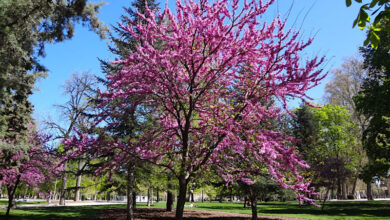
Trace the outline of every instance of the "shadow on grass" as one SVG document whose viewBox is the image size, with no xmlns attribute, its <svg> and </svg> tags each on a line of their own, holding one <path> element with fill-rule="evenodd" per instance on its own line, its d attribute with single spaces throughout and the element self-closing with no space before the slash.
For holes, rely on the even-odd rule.
<svg viewBox="0 0 390 220">
<path fill-rule="evenodd" d="M 50 219 L 54 219 L 58 220 L 63 219 L 95 219 L 99 213 L 99 210 L 112 209 L 116 209 L 118 210 L 123 209 L 123 206 L 115 206 L 112 205 L 108 206 L 71 206 L 45 207 L 33 208 L 13 209 L 10 213 L 11 215 L 9 219 L 11 220 L 18 219 L 18 220 L 23 219 L 35 220 Z M 2 212 L 0 219 L 5 219 L 4 213 Z"/>
<path fill-rule="evenodd" d="M 324 210 L 321 210 L 321 208 L 310 205 L 300 205 L 296 202 L 288 202 L 284 203 L 280 202 L 276 202 L 258 203 L 258 211 L 260 214 L 281 215 L 295 215 L 297 216 L 307 214 L 305 215 L 322 216 L 353 216 L 360 217 L 358 216 L 377 217 L 390 217 L 390 202 L 386 201 L 360 201 L 356 202 L 350 201 L 345 202 L 329 202 L 325 204 Z M 198 204 L 197 209 L 205 209 L 219 211 L 231 211 L 243 213 L 243 212 L 250 213 L 250 208 L 243 208 L 242 204 L 225 204 L 217 203 L 213 204 L 211 203 L 206 205 Z"/>
<path fill-rule="evenodd" d="M 323 210 L 320 208 L 314 206 L 294 204 L 281 204 L 273 203 L 267 204 L 265 203 L 259 204 L 259 213 L 279 215 L 280 214 L 290 214 L 295 215 L 300 214 L 304 214 L 320 216 L 320 215 L 325 216 L 325 215 L 334 216 L 361 216 L 384 217 L 390 217 L 390 202 L 369 202 L 365 201 L 363 202 L 332 202 L 326 203 Z"/>
</svg>

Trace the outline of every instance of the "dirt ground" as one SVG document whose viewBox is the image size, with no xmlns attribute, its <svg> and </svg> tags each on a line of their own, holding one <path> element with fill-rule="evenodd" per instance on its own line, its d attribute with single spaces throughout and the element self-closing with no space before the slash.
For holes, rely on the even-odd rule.
<svg viewBox="0 0 390 220">
<path fill-rule="evenodd" d="M 251 219 L 251 216 L 246 214 L 231 213 L 223 212 L 212 211 L 200 210 L 184 210 L 184 219 L 190 220 L 201 220 L 205 219 L 210 220 L 246 220 Z M 154 219 L 159 220 L 174 220 L 175 212 L 167 212 L 163 209 L 155 208 L 138 208 L 135 212 L 134 217 L 138 220 Z M 126 219 L 126 214 L 125 209 L 107 209 L 100 211 L 103 213 L 99 214 L 99 219 L 103 220 L 114 219 Z M 258 220 L 259 219 L 276 220 L 293 220 L 294 218 L 259 216 Z"/>
</svg>

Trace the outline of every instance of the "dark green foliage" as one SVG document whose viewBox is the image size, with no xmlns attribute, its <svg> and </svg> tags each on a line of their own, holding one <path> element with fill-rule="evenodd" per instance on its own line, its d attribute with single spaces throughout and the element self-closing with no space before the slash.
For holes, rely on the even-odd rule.
<svg viewBox="0 0 390 220">
<path fill-rule="evenodd" d="M 104 37 L 106 27 L 97 19 L 96 15 L 102 3 L 87 3 L 87 0 L 72 0 L 62 1 L 40 0 L 2 0 L 0 3 L 0 117 L 0 137 L 5 138 L 15 139 L 17 134 L 22 137 L 34 108 L 27 98 L 32 94 L 33 87 L 37 78 L 43 75 L 46 70 L 44 66 L 40 64 L 39 58 L 45 55 L 44 48 L 46 43 L 59 42 L 72 38 L 74 23 L 80 22 L 88 26 L 96 32 L 102 37 Z"/>
<path fill-rule="evenodd" d="M 318 143 L 318 133 L 319 129 L 318 124 L 314 119 L 313 113 L 310 109 L 310 107 L 305 104 L 302 104 L 301 107 L 296 110 L 295 114 L 296 116 L 292 122 L 292 128 L 293 134 L 295 138 L 299 139 L 299 142 L 297 143 L 297 147 L 300 153 L 306 161 L 313 159 L 311 153 L 313 149 Z"/>
<path fill-rule="evenodd" d="M 361 48 L 361 53 L 364 59 L 364 68 L 367 69 L 368 73 L 359 93 L 354 98 L 357 110 L 365 116 L 368 120 L 368 125 L 364 131 L 363 136 L 363 146 L 365 149 L 370 160 L 363 175 L 366 179 L 375 176 L 386 176 L 387 172 L 390 167 L 390 148 L 384 142 L 380 142 L 386 139 L 380 139 L 381 136 L 390 136 L 389 124 L 387 122 L 386 117 L 390 117 L 390 61 L 390 56 L 388 52 L 387 46 L 390 42 L 389 35 L 385 32 L 380 32 L 381 42 L 376 50 L 370 47 Z"/>
<path fill-rule="evenodd" d="M 124 58 L 128 55 L 130 51 L 135 51 L 136 47 L 139 42 L 134 38 L 128 32 L 123 30 L 120 26 L 121 23 L 123 26 L 130 25 L 129 20 L 130 19 L 136 22 L 140 22 L 140 19 L 136 12 L 137 11 L 142 14 L 146 13 L 145 12 L 145 7 L 147 3 L 149 9 L 154 10 L 159 10 L 158 3 L 154 0 L 134 0 L 131 5 L 133 7 L 124 7 L 125 15 L 121 15 L 120 22 L 118 22 L 117 26 L 111 26 L 112 30 L 109 34 L 109 38 L 111 42 L 109 46 L 109 51 L 118 56 L 118 58 Z M 108 62 L 109 61 L 100 60 L 102 69 L 104 73 L 109 74 L 113 71 L 116 72 L 121 68 Z"/>
<path fill-rule="evenodd" d="M 277 182 L 273 181 L 270 175 L 259 176 L 259 177 L 255 179 L 254 184 L 250 185 L 241 182 L 237 182 L 242 195 L 246 196 L 250 198 L 252 194 L 256 197 L 259 202 L 278 201 L 291 201 L 296 199 L 296 194 L 291 190 L 282 188 Z"/>
</svg>

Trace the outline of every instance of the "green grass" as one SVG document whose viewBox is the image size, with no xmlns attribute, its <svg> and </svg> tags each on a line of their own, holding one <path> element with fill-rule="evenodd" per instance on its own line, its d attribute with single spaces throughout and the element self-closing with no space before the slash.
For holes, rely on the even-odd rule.
<svg viewBox="0 0 390 220">
<path fill-rule="evenodd" d="M 45 201 L 31 201 L 25 202 L 20 201 L 16 202 L 17 205 L 26 204 L 47 204 L 47 202 Z M 8 205 L 8 201 L 6 200 L 0 200 L 0 205 Z"/>
<path fill-rule="evenodd" d="M 375 201 L 369 202 L 365 201 L 363 202 L 328 202 L 322 212 L 320 208 L 312 206 L 301 206 L 296 202 L 280 202 L 258 203 L 259 215 L 276 216 L 281 216 L 310 219 L 390 219 L 390 202 L 382 201 Z M 94 219 L 98 214 L 100 210 L 118 208 L 125 208 L 125 205 L 105 205 L 103 206 L 59 207 L 31 208 L 22 210 L 19 209 L 11 211 L 12 219 L 61 219 L 84 218 Z M 195 207 L 192 208 L 186 207 L 186 209 L 197 209 L 232 212 L 250 214 L 251 212 L 250 208 L 243 208 L 243 205 L 239 203 L 222 203 L 214 202 L 212 203 L 195 203 Z M 166 203 L 156 203 L 152 206 L 155 208 L 164 208 Z M 137 204 L 137 207 L 146 207 L 146 204 Z M 4 215 L 5 210 L 0 210 L 0 215 Z"/>
<path fill-rule="evenodd" d="M 310 219 L 349 219 L 390 219 L 390 202 L 386 201 L 360 201 L 356 202 L 352 201 L 346 202 L 326 202 L 323 212 L 320 208 L 313 206 L 307 206 L 305 205 L 301 206 L 296 202 L 276 202 L 258 203 L 258 209 L 259 215 L 270 216 L 280 216 Z M 223 203 L 213 202 L 211 203 L 196 203 L 194 208 L 185 207 L 189 209 L 199 209 L 217 211 L 233 212 L 236 213 L 251 214 L 251 208 L 243 208 L 243 204 L 239 203 Z M 155 203 L 154 207 L 164 208 L 166 203 Z"/>
<path fill-rule="evenodd" d="M 27 208 L 22 210 L 20 209 L 15 209 L 10 212 L 11 216 L 10 220 L 21 220 L 19 219 L 32 220 L 53 219 L 57 220 L 62 219 L 69 219 L 80 218 L 95 219 L 99 213 L 99 210 L 118 208 L 125 208 L 125 205 L 101 205 L 97 206 L 81 206 L 51 207 Z M 5 210 L 0 210 L 0 216 L 5 216 Z"/>
<path fill-rule="evenodd" d="M 283 202 L 258 203 L 258 209 L 260 215 L 294 217 L 310 219 L 389 219 L 390 215 L 390 202 L 378 202 L 380 201 L 369 202 L 363 201 L 365 202 L 330 202 L 326 204 L 323 211 L 319 208 L 314 206 L 301 206 L 296 202 Z M 197 204 L 199 209 L 226 211 L 251 214 L 250 208 L 243 209 L 242 204 L 222 203 L 210 203 L 206 204 Z"/>
</svg>

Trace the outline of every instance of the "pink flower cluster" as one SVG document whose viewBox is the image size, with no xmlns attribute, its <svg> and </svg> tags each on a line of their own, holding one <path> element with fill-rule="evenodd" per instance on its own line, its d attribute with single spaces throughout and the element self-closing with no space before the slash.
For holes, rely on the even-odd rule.
<svg viewBox="0 0 390 220">
<path fill-rule="evenodd" d="M 23 182 L 28 185 L 35 186 L 48 180 L 56 174 L 58 173 L 61 167 L 57 166 L 56 159 L 48 151 L 45 147 L 46 142 L 48 141 L 49 137 L 34 130 L 34 128 L 30 128 L 28 135 L 28 141 L 25 143 L 18 143 L 14 141 L 0 140 L 4 146 L 8 145 L 8 147 L 4 147 L 0 149 L 0 184 L 5 185 L 8 187 L 15 187 L 19 182 Z"/>
</svg>

